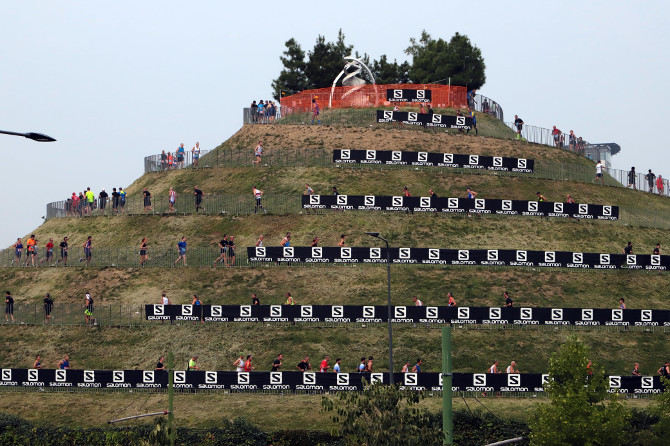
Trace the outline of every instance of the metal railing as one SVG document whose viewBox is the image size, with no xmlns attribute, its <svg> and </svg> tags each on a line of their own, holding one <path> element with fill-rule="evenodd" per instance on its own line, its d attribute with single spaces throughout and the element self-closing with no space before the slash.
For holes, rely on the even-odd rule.
<svg viewBox="0 0 670 446">
<path fill-rule="evenodd" d="M 474 104 L 474 110 L 478 112 L 487 114 L 503 122 L 504 122 L 504 115 L 502 107 L 495 101 L 485 96 L 478 94 L 476 94 L 474 98 L 474 103 L 469 106 L 473 107 Z"/>
<path fill-rule="evenodd" d="M 200 159 L 208 153 L 208 150 L 201 150 L 197 159 L 194 154 L 194 153 L 189 150 L 185 152 L 183 161 L 178 162 L 176 152 L 171 152 L 173 157 L 171 164 L 167 152 L 159 154 L 146 156 L 144 159 L 144 172 L 160 172 L 170 170 L 178 170 L 192 166 L 198 168 L 200 163 Z"/>
<path fill-rule="evenodd" d="M 272 124 L 281 118 L 281 108 L 279 105 L 275 105 L 274 111 L 269 114 L 265 113 L 268 110 L 264 110 L 264 113 L 260 114 L 257 109 L 253 109 L 249 107 L 243 109 L 243 124 Z"/>
</svg>

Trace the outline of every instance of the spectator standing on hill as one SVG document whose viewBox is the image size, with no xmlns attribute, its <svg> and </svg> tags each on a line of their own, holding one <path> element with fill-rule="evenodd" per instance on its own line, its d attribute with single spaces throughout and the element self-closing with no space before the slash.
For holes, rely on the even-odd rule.
<svg viewBox="0 0 670 446">
<path fill-rule="evenodd" d="M 264 123 L 265 110 L 266 104 L 264 104 L 263 100 L 260 100 L 258 104 L 257 112 L 258 116 L 258 120 L 260 123 Z"/>
<path fill-rule="evenodd" d="M 166 170 L 167 164 L 167 155 L 165 151 L 166 150 L 162 150 L 160 157 L 160 167 L 161 171 L 162 171 Z"/>
<path fill-rule="evenodd" d="M 140 266 L 142 267 L 148 260 L 147 250 L 148 248 L 148 241 L 147 237 L 145 237 L 141 240 L 140 251 L 139 249 L 140 259 Z"/>
<path fill-rule="evenodd" d="M 309 362 L 309 357 L 307 356 L 306 355 L 302 361 L 298 363 L 297 367 L 299 371 L 304 372 L 311 370 L 311 365 Z"/>
<path fill-rule="evenodd" d="M 90 266 L 89 265 L 92 258 L 92 237 L 88 236 L 86 241 L 83 246 L 86 263 L 86 266 Z M 79 260 L 82 261 L 82 259 Z"/>
<path fill-rule="evenodd" d="M 145 214 L 146 214 L 148 210 L 152 210 L 151 205 L 151 193 L 147 190 L 146 186 L 144 189 L 143 187 L 144 210 Z"/>
<path fill-rule="evenodd" d="M 184 143 L 181 143 L 178 149 L 177 150 L 177 160 L 178 168 L 183 168 L 184 166 L 184 162 L 185 152 Z"/>
<path fill-rule="evenodd" d="M 199 159 L 201 151 L 199 146 L 199 142 L 196 142 L 195 146 L 192 148 L 192 152 L 193 168 L 197 168 L 199 163 Z"/>
<path fill-rule="evenodd" d="M 627 245 L 623 250 L 624 254 L 633 254 L 633 246 L 631 241 L 629 241 Z"/>
<path fill-rule="evenodd" d="M 170 187 L 169 192 L 169 206 L 168 210 L 176 213 L 176 210 L 175 205 L 177 196 L 176 191 L 174 191 L 173 187 Z"/>
<path fill-rule="evenodd" d="M 318 124 L 320 125 L 321 124 L 320 119 L 320 112 L 319 105 L 314 98 L 313 100 L 312 98 L 312 112 L 313 116 L 312 119 L 311 124 L 314 124 L 314 120 L 316 119 Z"/>
<path fill-rule="evenodd" d="M 195 209 L 196 213 L 200 210 L 198 209 L 203 209 L 204 211 L 204 207 L 201 206 L 204 195 L 203 191 L 197 186 L 195 186 L 194 189 L 195 205 Z"/>
<path fill-rule="evenodd" d="M 524 121 L 516 115 L 515 114 L 514 126 L 515 126 L 517 130 L 517 134 L 516 139 L 518 140 L 522 138 L 521 136 L 522 130 L 524 123 Z"/>
<path fill-rule="evenodd" d="M 264 149 L 263 148 L 263 144 L 262 140 L 258 140 L 258 144 L 254 150 L 255 161 L 252 161 L 252 165 L 256 164 L 256 167 L 259 167 L 261 163 Z"/>
<path fill-rule="evenodd" d="M 186 259 L 187 245 L 186 238 L 184 235 L 179 242 L 177 244 L 179 254 L 178 258 L 175 262 L 176 266 L 181 259 L 183 262 L 183 266 L 187 266 Z"/>
<path fill-rule="evenodd" d="M 649 193 L 654 193 L 654 187 L 656 176 L 652 171 L 650 168 L 647 175 L 646 173 L 645 178 L 647 180 L 649 188 Z"/>
<path fill-rule="evenodd" d="M 119 202 L 119 198 L 120 196 L 115 187 L 114 187 L 111 196 L 112 194 L 112 208 L 114 213 L 118 213 Z"/>
<path fill-rule="evenodd" d="M 569 149 L 572 151 L 576 151 L 576 137 L 573 131 L 574 130 L 570 130 L 568 139 L 569 143 Z"/>
<path fill-rule="evenodd" d="M 659 174 L 657 179 L 656 180 L 656 187 L 659 194 L 659 195 L 663 195 L 664 189 L 664 187 L 662 175 Z"/>
<path fill-rule="evenodd" d="M 14 304 L 14 300 L 12 296 L 11 295 L 10 291 L 6 291 L 5 302 L 6 303 L 5 310 L 5 314 L 6 322 L 8 322 L 10 317 L 13 324 L 15 322 L 13 314 Z"/>
<path fill-rule="evenodd" d="M 88 211 L 90 216 L 91 215 L 93 210 L 95 201 L 95 197 L 94 193 L 90 190 L 90 187 L 88 187 L 85 194 L 86 196 L 86 200 L 88 205 L 89 211 Z"/>
<path fill-rule="evenodd" d="M 254 214 L 256 214 L 259 209 L 263 210 L 264 214 L 266 211 L 262 205 L 262 203 L 263 191 L 253 186 L 252 189 L 253 194 L 255 201 Z"/>
<path fill-rule="evenodd" d="M 46 293 L 46 294 L 43 300 L 44 304 L 45 322 L 49 322 L 52 318 L 51 313 L 53 309 L 54 302 L 53 301 L 50 297 L 50 293 Z"/>
<path fill-rule="evenodd" d="M 125 213 L 124 207 L 126 202 L 126 193 L 121 186 L 120 188 L 119 186 L 119 201 L 120 209 L 121 213 Z"/>
<path fill-rule="evenodd" d="M 660 243 L 657 243 L 655 248 L 653 250 L 653 254 L 658 255 L 660 255 L 661 248 Z"/>
<path fill-rule="evenodd" d="M 629 188 L 632 186 L 635 191 L 636 189 L 636 177 L 637 177 L 634 166 L 632 166 L 630 171 L 628 173 L 628 183 L 627 187 Z"/>
<path fill-rule="evenodd" d="M 215 266 L 217 262 L 217 261 L 224 264 L 225 265 L 227 265 L 228 240 L 228 235 L 224 234 L 223 238 L 221 239 L 219 243 L 220 251 L 220 256 L 215 259 L 214 264 Z"/>
<path fill-rule="evenodd" d="M 513 299 L 512 299 L 507 291 L 505 291 L 503 295 L 503 296 L 505 300 L 505 307 L 509 308 L 513 307 Z"/>
<path fill-rule="evenodd" d="M 107 201 L 109 196 L 105 189 L 103 188 L 99 194 L 99 213 L 104 213 L 105 211 Z"/>
<path fill-rule="evenodd" d="M 62 243 L 61 241 L 59 245 L 60 249 L 60 254 L 61 258 L 60 261 L 64 262 L 64 266 L 67 266 L 68 250 L 68 236 L 64 237 Z"/>
<path fill-rule="evenodd" d="M 251 105 L 250 107 L 251 109 L 251 119 L 252 123 L 256 123 L 257 122 L 258 110 L 258 106 L 255 100 L 254 100 Z"/>
</svg>

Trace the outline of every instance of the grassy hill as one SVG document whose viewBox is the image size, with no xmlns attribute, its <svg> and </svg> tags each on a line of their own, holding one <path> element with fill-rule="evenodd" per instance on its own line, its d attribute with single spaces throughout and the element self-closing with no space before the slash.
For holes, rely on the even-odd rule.
<svg viewBox="0 0 670 446">
<path fill-rule="evenodd" d="M 318 235 L 322 246 L 334 246 L 344 232 L 350 246 L 375 246 L 364 231 L 380 231 L 395 246 L 458 248 L 577 250 L 588 252 L 620 252 L 627 241 L 632 240 L 638 253 L 649 253 L 658 241 L 665 247 L 670 232 L 654 222 L 670 211 L 670 200 L 636 191 L 579 182 L 504 175 L 482 175 L 436 169 L 390 169 L 334 167 L 329 160 L 333 148 L 366 148 L 433 151 L 534 158 L 540 169 L 563 165 L 593 170 L 593 162 L 566 151 L 508 139 L 363 125 L 365 116 L 340 116 L 337 126 L 246 126 L 201 161 L 207 168 L 144 174 L 127 189 L 133 197 L 146 186 L 157 197 L 166 197 L 170 185 L 185 197 L 198 184 L 208 196 L 243 195 L 251 202 L 251 186 L 262 188 L 268 196 L 288 197 L 295 205 L 269 211 L 268 215 L 137 215 L 50 219 L 33 231 L 41 241 L 69 236 L 73 248 L 82 245 L 87 235 L 93 235 L 96 256 L 122 251 L 136 257 L 141 237 L 149 237 L 150 255 L 174 246 L 180 236 L 187 235 L 192 256 L 200 256 L 202 266 L 218 255 L 217 241 L 225 234 L 235 234 L 239 255 L 263 233 L 266 246 L 277 245 L 287 231 L 294 233 L 293 246 L 306 245 Z M 38 352 L 52 368 L 61 355 L 69 352 L 75 368 L 149 368 L 161 352 L 174 351 L 179 364 L 197 352 L 205 369 L 229 370 L 238 353 L 254 353 L 258 370 L 265 370 L 280 351 L 291 364 L 307 354 L 315 361 L 325 354 L 342 357 L 345 368 L 352 368 L 357 357 L 371 354 L 378 358 L 377 369 L 385 370 L 386 326 L 316 327 L 245 324 L 170 325 L 158 323 L 136 328 L 122 327 L 0 326 L 4 349 L 0 349 L 2 367 L 28 367 Z M 155 303 L 164 289 L 175 303 L 189 303 L 193 292 L 202 296 L 204 303 L 248 304 L 251 292 L 257 292 L 263 304 L 277 304 L 289 290 L 300 304 L 385 304 L 386 296 L 385 268 L 373 265 L 333 266 L 264 266 L 215 269 L 211 267 L 163 268 L 156 260 L 146 268 L 97 267 L 83 268 L 76 257 L 72 268 L 0 268 L 0 281 L 15 297 L 17 304 L 39 304 L 47 291 L 60 303 L 80 305 L 87 290 L 94 294 L 98 306 L 117 305 L 131 311 L 146 303 Z M 502 292 L 509 289 L 519 306 L 615 307 L 619 297 L 624 297 L 631 308 L 667 308 L 668 274 L 637 271 L 590 271 L 420 266 L 405 265 L 392 267 L 392 303 L 409 305 L 415 293 L 427 304 L 445 305 L 447 291 L 454 293 L 460 305 L 500 305 Z M 539 190 L 550 200 L 562 200 L 568 192 L 579 202 L 621 205 L 623 222 L 578 222 L 573 220 L 520 217 L 441 216 L 366 212 L 303 214 L 299 205 L 305 182 L 324 195 L 336 184 L 343 194 L 399 195 L 404 185 L 415 195 L 426 195 L 430 187 L 441 196 L 463 196 L 468 185 L 485 198 L 533 199 Z M 548 359 L 570 330 L 543 328 L 539 329 L 456 329 L 454 335 L 454 365 L 457 372 L 483 372 L 496 357 L 503 363 L 515 359 L 523 372 L 545 372 Z M 641 362 L 644 373 L 652 374 L 667 351 L 668 334 L 600 329 L 579 332 L 593 349 L 594 359 L 612 373 L 627 373 L 633 361 Z M 440 369 L 440 331 L 419 327 L 396 327 L 396 361 L 423 357 L 428 371 Z M 234 395 L 236 403 L 270 427 L 274 424 L 260 408 L 275 396 Z M 246 164 L 258 139 L 264 139 L 267 159 L 282 159 L 284 165 L 256 168 Z M 318 408 L 318 397 L 299 397 L 295 426 L 315 425 L 306 419 Z M 209 395 L 207 404 L 193 412 L 214 423 L 207 411 L 230 396 Z M 481 133 L 506 137 L 495 122 L 480 119 Z M 23 392 L 5 393 L 6 401 L 21 401 Z M 128 395 L 103 397 L 123 405 Z M 195 417 L 182 419 L 185 424 L 202 425 Z M 79 396 L 60 396 L 62 402 L 79 400 Z M 33 419 L 46 418 L 38 410 Z"/>
</svg>

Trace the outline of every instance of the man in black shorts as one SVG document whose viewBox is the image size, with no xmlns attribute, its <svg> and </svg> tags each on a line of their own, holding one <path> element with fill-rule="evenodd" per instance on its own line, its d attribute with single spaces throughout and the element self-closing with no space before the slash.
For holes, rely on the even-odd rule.
<svg viewBox="0 0 670 446">
<path fill-rule="evenodd" d="M 521 135 L 522 129 L 524 122 L 521 118 L 518 117 L 518 115 L 515 115 L 515 117 L 514 124 L 517 130 L 517 135 L 516 139 L 518 140 L 521 139 Z"/>
<path fill-rule="evenodd" d="M 48 322 L 52 318 L 51 314 L 50 314 L 53 308 L 53 301 L 50 297 L 50 293 L 47 293 L 44 298 L 44 303 L 45 321 Z"/>
<path fill-rule="evenodd" d="M 201 205 L 204 195 L 203 191 L 198 188 L 198 186 L 194 186 L 195 205 L 195 209 L 197 214 L 198 210 L 202 208 L 204 210 Z"/>
<path fill-rule="evenodd" d="M 5 312 L 5 316 L 7 323 L 9 320 L 9 316 L 11 316 L 11 320 L 13 324 L 14 322 L 13 310 L 14 300 L 9 292 L 11 291 L 6 291 L 6 300 L 5 298 L 6 305 Z"/>
<path fill-rule="evenodd" d="M 118 193 L 116 188 L 114 186 L 112 194 L 112 204 L 113 212 L 118 213 L 119 200 L 120 194 Z"/>
<path fill-rule="evenodd" d="M 151 210 L 151 195 L 147 188 L 143 188 L 144 204 L 144 209 L 146 215 L 147 211 L 147 210 Z"/>
<path fill-rule="evenodd" d="M 63 241 L 59 245 L 60 247 L 61 261 L 64 262 L 64 266 L 67 266 L 68 250 L 68 237 L 64 237 Z"/>
<path fill-rule="evenodd" d="M 99 212 L 104 214 L 106 205 L 109 195 L 105 190 L 104 187 L 99 194 Z"/>
</svg>

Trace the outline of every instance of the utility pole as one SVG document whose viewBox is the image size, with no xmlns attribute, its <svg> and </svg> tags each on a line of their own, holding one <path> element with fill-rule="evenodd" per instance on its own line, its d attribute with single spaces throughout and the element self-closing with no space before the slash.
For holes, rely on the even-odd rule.
<svg viewBox="0 0 670 446">
<path fill-rule="evenodd" d="M 453 445 L 453 423 L 452 400 L 452 363 L 451 340 L 451 324 L 442 328 L 442 362 L 443 396 L 443 429 L 445 445 Z"/>
<path fill-rule="evenodd" d="M 168 424 L 170 440 L 170 445 L 174 446 L 175 441 L 174 416 L 173 408 L 174 388 L 173 386 L 174 382 L 173 375 L 174 361 L 174 357 L 172 352 L 169 352 L 168 355 L 168 418 Z"/>
</svg>

